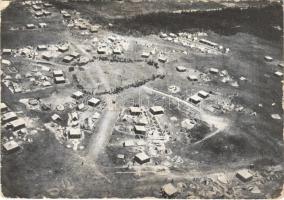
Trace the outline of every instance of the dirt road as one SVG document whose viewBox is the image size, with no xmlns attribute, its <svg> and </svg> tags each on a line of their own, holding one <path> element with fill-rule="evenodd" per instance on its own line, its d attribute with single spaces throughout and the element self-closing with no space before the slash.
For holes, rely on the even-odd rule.
<svg viewBox="0 0 284 200">
<path fill-rule="evenodd" d="M 99 125 L 99 129 L 97 133 L 91 138 L 89 148 L 89 155 L 92 159 L 97 160 L 97 159 L 101 152 L 102 153 L 106 145 L 107 145 L 112 134 L 113 129 L 116 121 L 119 114 L 120 113 L 115 110 L 107 110 L 105 113 L 101 122 Z"/>
<path fill-rule="evenodd" d="M 97 160 L 99 156 L 104 150 L 110 139 L 116 122 L 119 114 L 120 112 L 119 106 L 115 105 L 116 100 L 116 96 L 112 95 L 107 95 L 103 98 L 106 103 L 106 107 L 99 124 L 98 126 L 99 128 L 98 132 L 93 134 L 92 138 L 90 139 L 89 148 L 89 154 L 88 152 L 89 157 L 95 161 Z M 105 76 L 105 75 L 102 69 L 99 65 L 96 65 L 97 72 L 99 75 L 100 81 L 107 91 L 111 90 L 110 89 L 110 86 L 109 81 Z M 82 48 L 78 42 L 74 40 L 72 40 L 71 45 L 75 47 L 79 52 L 90 59 L 92 59 L 92 55 Z M 91 81 L 92 84 L 95 89 L 97 83 L 93 81 Z M 90 76 L 90 74 L 86 73 L 87 77 L 91 80 L 94 80 Z"/>
</svg>

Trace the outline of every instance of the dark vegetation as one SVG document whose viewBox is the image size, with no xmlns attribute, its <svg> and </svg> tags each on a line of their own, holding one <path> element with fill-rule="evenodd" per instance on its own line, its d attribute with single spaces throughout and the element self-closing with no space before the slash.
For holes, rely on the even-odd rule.
<svg viewBox="0 0 284 200">
<path fill-rule="evenodd" d="M 235 34 L 238 32 L 243 32 L 248 33 L 271 40 L 278 40 L 282 37 L 282 32 L 273 28 L 273 26 L 278 26 L 283 27 L 282 22 L 283 22 L 282 7 L 279 5 L 273 5 L 263 8 L 249 8 L 245 10 L 241 10 L 240 8 L 228 8 L 221 11 L 186 13 L 179 14 L 162 12 L 145 15 L 141 15 L 128 19 L 120 19 L 115 21 L 115 30 L 123 33 L 134 34 L 158 34 L 160 31 L 169 32 L 190 31 L 195 30 L 203 31 L 210 30 L 222 35 L 230 35 Z"/>
<path fill-rule="evenodd" d="M 182 3 L 171 5 L 171 7 L 167 7 L 169 2 L 162 4 L 156 9 L 160 12 L 147 12 L 147 8 L 148 4 L 138 4 L 134 5 L 126 3 L 122 4 L 123 9 L 120 9 L 114 2 L 106 1 L 94 1 L 90 3 L 84 3 L 80 2 L 80 6 L 76 3 L 64 3 L 52 0 L 52 1 L 59 9 L 75 9 L 81 12 L 84 17 L 95 23 L 99 23 L 106 26 L 110 23 L 114 25 L 111 29 L 122 34 L 133 34 L 137 36 L 141 35 L 156 34 L 162 31 L 166 32 L 193 31 L 204 31 L 211 30 L 222 35 L 230 35 L 242 32 L 251 34 L 270 40 L 279 41 L 282 36 L 282 31 L 276 29 L 272 26 L 279 26 L 283 29 L 283 21 L 282 6 L 276 3 L 270 4 L 265 4 L 261 7 L 259 3 L 256 6 L 253 2 L 247 5 L 248 9 L 244 9 L 240 6 L 232 8 L 225 8 L 221 5 L 206 4 L 205 7 L 198 2 L 191 5 L 183 5 Z M 180 9 L 196 9 L 201 11 L 195 12 L 172 13 L 171 10 L 177 10 Z M 210 11 L 203 11 L 208 8 L 218 8 L 222 10 Z M 103 12 L 107 12 L 113 17 L 104 16 Z M 129 13 L 132 9 L 136 10 L 135 15 Z M 109 12 L 108 6 L 113 10 L 113 12 Z"/>
</svg>

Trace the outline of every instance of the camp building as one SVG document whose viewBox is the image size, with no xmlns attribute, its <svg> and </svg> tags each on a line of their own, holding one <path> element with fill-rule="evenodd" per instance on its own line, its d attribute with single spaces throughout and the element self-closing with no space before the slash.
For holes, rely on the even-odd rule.
<svg viewBox="0 0 284 200">
<path fill-rule="evenodd" d="M 146 154 L 143 152 L 136 154 L 134 158 L 134 161 L 140 164 L 144 164 L 145 163 L 150 162 L 150 157 Z"/>
</svg>

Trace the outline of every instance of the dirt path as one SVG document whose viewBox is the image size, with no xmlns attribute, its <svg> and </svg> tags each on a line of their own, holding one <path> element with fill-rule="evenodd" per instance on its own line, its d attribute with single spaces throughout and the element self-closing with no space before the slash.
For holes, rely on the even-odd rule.
<svg viewBox="0 0 284 200">
<path fill-rule="evenodd" d="M 146 91 L 156 93 L 174 100 L 187 106 L 188 107 L 189 107 L 196 112 L 200 114 L 200 119 L 207 123 L 212 127 L 218 128 L 217 129 L 217 130 L 209 134 L 201 140 L 195 143 L 196 144 L 200 143 L 210 138 L 226 129 L 228 127 L 229 123 L 228 119 L 216 116 L 214 116 L 206 112 L 200 108 L 195 106 L 194 105 L 183 100 L 179 98 L 154 89 L 146 86 L 141 87 Z"/>
<path fill-rule="evenodd" d="M 90 139 L 89 150 L 88 156 L 92 158 L 95 162 L 97 160 L 99 156 L 104 150 L 110 139 L 116 122 L 120 111 L 119 106 L 118 108 L 114 102 L 116 101 L 116 96 L 107 95 L 104 99 L 106 103 L 106 107 L 101 119 L 99 125 L 98 124 L 99 129 L 97 133 L 93 134 L 92 138 Z M 102 69 L 99 65 L 96 65 L 97 72 L 99 77 L 100 81 L 108 92 L 111 88 L 109 82 L 110 81 L 106 78 L 104 73 Z M 76 41 L 72 40 L 71 45 L 77 49 L 81 54 L 89 58 L 90 59 L 92 59 L 92 55 L 82 48 Z M 89 76 L 91 75 L 87 73 L 86 74 L 89 80 L 93 80 L 93 78 Z M 91 81 L 91 82 L 95 89 L 97 83 L 93 81 Z"/>
<path fill-rule="evenodd" d="M 107 145 L 112 134 L 113 129 L 118 116 L 119 112 L 118 112 L 114 110 L 107 110 L 103 117 L 100 124 L 99 125 L 99 129 L 98 131 L 91 139 L 89 147 L 89 155 L 92 159 L 96 160 L 100 154 L 101 153 L 102 153 L 106 145 Z"/>
</svg>

